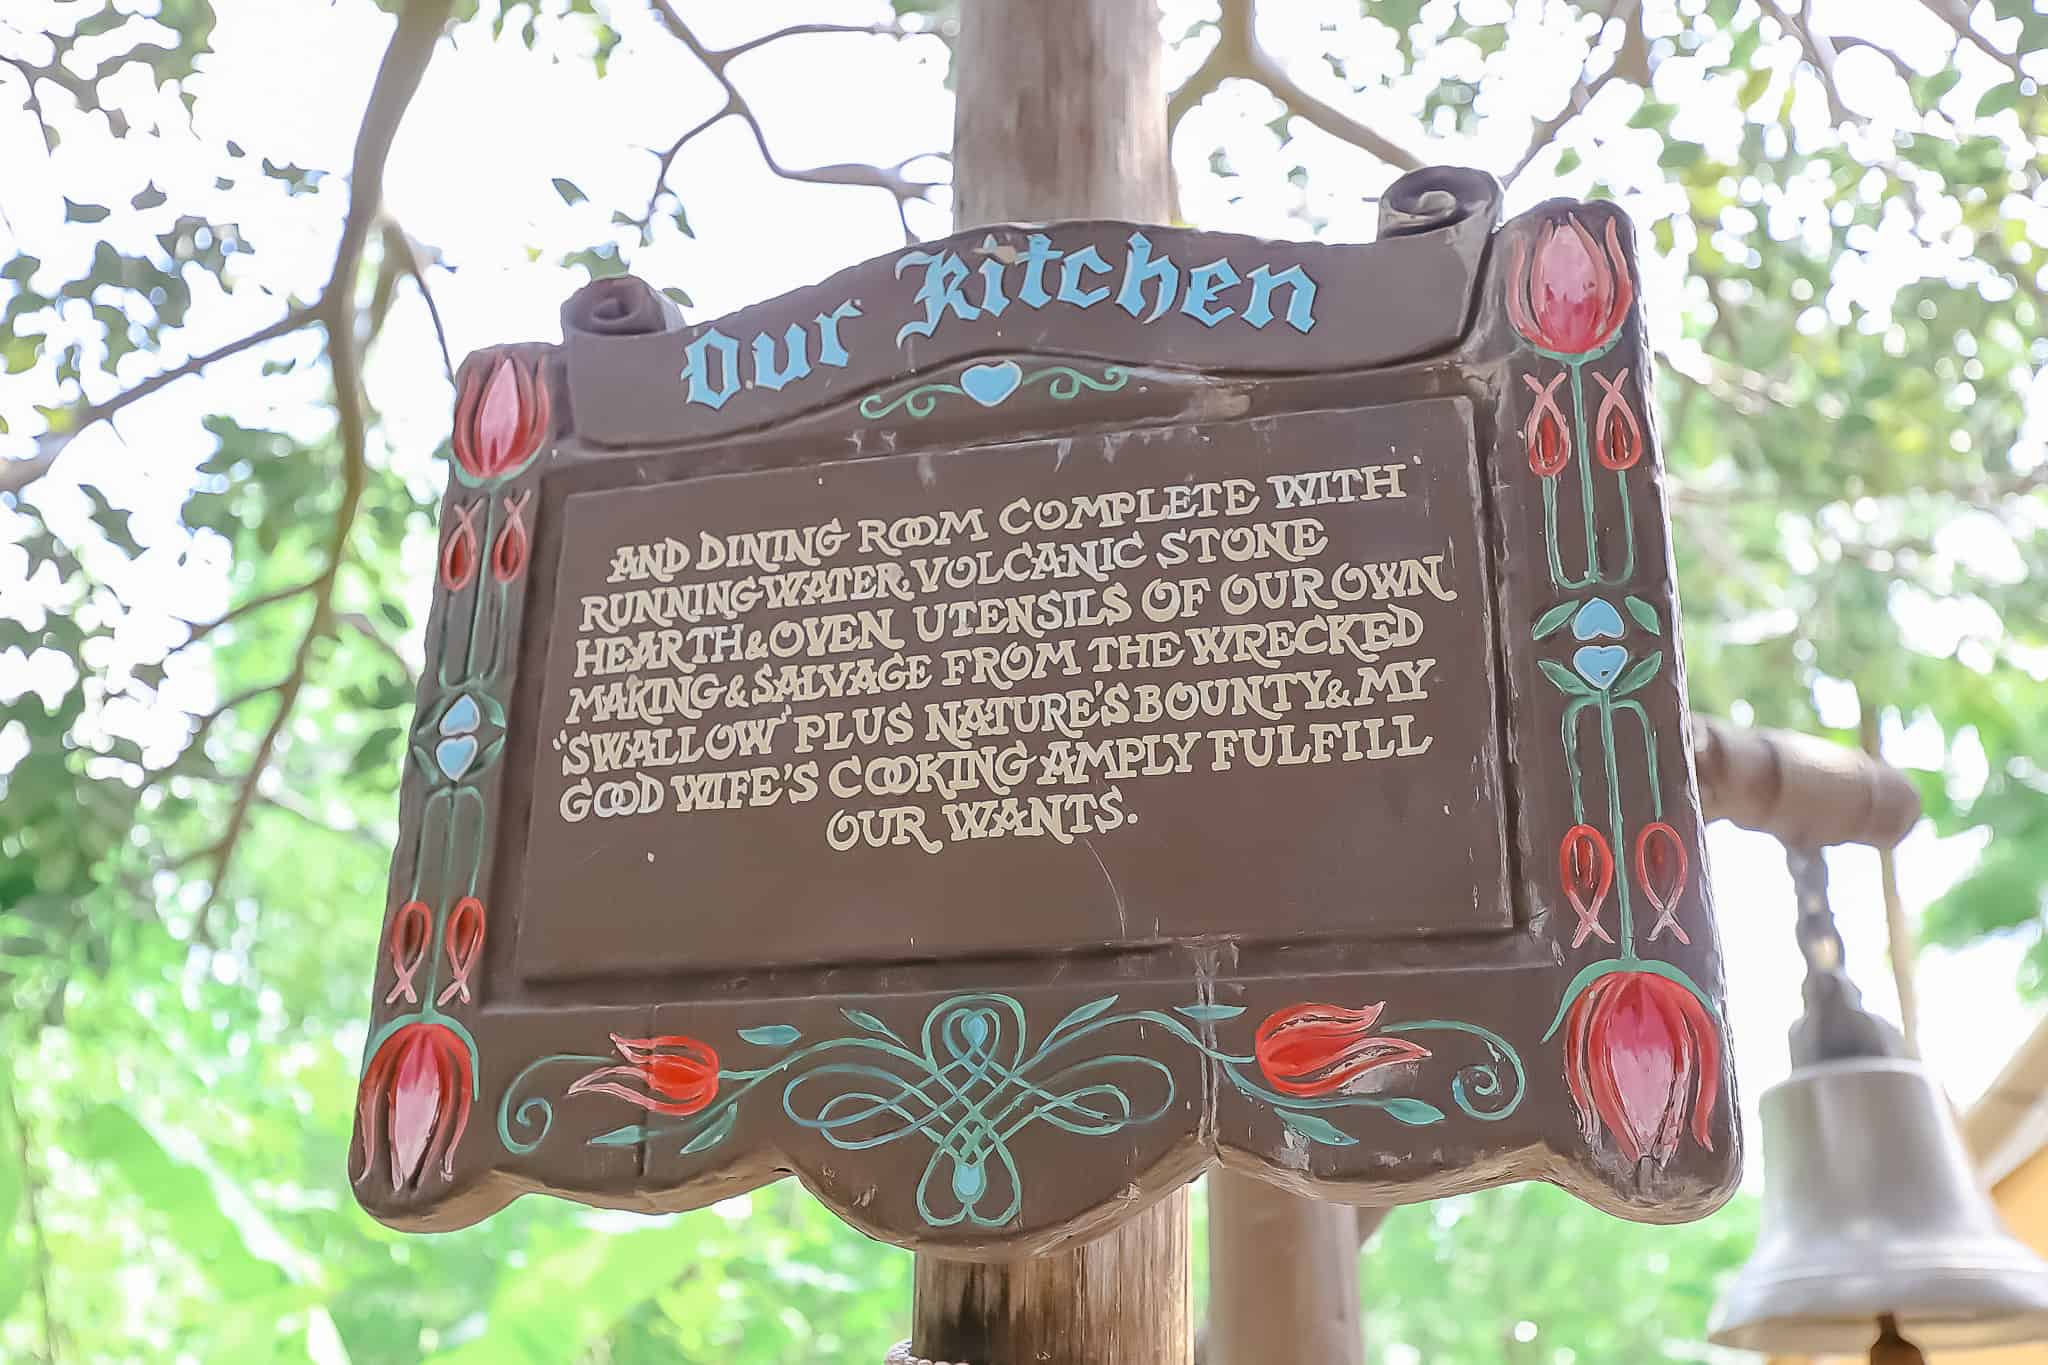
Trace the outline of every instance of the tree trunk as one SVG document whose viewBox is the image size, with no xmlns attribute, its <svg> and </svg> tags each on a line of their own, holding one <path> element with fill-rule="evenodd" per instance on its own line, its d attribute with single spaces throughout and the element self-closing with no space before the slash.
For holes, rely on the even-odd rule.
<svg viewBox="0 0 2048 1365">
<path fill-rule="evenodd" d="M 1017 1263 L 975 1264 L 919 1255 L 916 1260 L 913 1343 L 919 1357 L 988 1365 L 1190 1365 L 1192 1346 L 1189 1300 L 1189 1227 L 1187 1194 L 1184 1189 L 1171 1194 L 1112 1231 L 1076 1249 Z"/>
<path fill-rule="evenodd" d="M 1166 106 L 1162 82 L 1163 48 L 1155 0 L 966 0 L 955 58 L 958 91 L 954 155 L 955 226 L 1091 216 L 1159 222 L 1168 216 Z M 921 1253 L 916 1260 L 913 1347 L 919 1357 L 984 1365 L 1191 1365 L 1188 1193 L 1180 1189 L 1089 1244 L 1024 1263 L 958 1263 Z"/>
<path fill-rule="evenodd" d="M 1363 1238 L 1376 1226 L 1383 1211 L 1358 1209 L 1299 1196 L 1250 1176 L 1219 1170 L 1208 1178 L 1210 1301 L 1203 1365 L 1262 1365 L 1274 1361 L 1313 1362 L 1317 1365 L 1364 1365 L 1364 1342 L 1357 1256 Z"/>
<path fill-rule="evenodd" d="M 1162 222 L 1170 216 L 1163 44 L 1155 0 L 964 0 L 955 57 L 958 97 L 954 144 L 955 226 L 1092 217 Z"/>
</svg>

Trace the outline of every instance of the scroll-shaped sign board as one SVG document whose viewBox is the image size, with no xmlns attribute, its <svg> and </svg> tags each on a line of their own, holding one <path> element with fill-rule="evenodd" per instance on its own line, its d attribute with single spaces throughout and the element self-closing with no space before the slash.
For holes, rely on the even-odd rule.
<svg viewBox="0 0 2048 1365">
<path fill-rule="evenodd" d="M 1638 1220 L 1700 1217 L 1735 1186 L 1740 1148 L 1685 717 L 1677 619 L 1630 228 L 1610 206 L 1552 202 L 1502 226 L 1487 176 L 1432 169 L 1393 186 L 1372 245 L 1292 244 L 1107 221 L 987 228 L 901 251 L 714 322 L 688 325 L 638 280 L 593 283 L 565 307 L 564 344 L 494 347 L 463 366 L 433 605 L 352 1153 L 360 1201 L 394 1226 L 457 1227 L 532 1189 L 633 1209 L 691 1208 L 792 1171 L 844 1218 L 885 1240 L 960 1256 L 1024 1255 L 1098 1230 L 1218 1161 L 1327 1198 L 1393 1204 L 1533 1176 Z"/>
</svg>

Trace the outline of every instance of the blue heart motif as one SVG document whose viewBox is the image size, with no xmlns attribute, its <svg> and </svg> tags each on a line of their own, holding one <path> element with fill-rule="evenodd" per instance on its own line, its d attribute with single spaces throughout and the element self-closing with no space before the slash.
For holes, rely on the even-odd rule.
<svg viewBox="0 0 2048 1365">
<path fill-rule="evenodd" d="M 452 781 L 457 780 L 467 771 L 475 757 L 478 749 L 478 741 L 472 734 L 442 740 L 435 748 L 436 763 L 444 774 Z"/>
<path fill-rule="evenodd" d="M 990 1017 L 985 1013 L 977 1012 L 963 1015 L 960 1021 L 960 1029 L 970 1046 L 978 1050 L 985 1044 L 990 1032 Z"/>
<path fill-rule="evenodd" d="M 983 407 L 992 407 L 1001 403 L 1017 390 L 1022 381 L 1022 370 L 1016 362 L 1008 360 L 972 366 L 962 372 L 960 379 L 961 391 Z"/>
<path fill-rule="evenodd" d="M 1597 688 L 1604 690 L 1613 683 L 1628 660 L 1628 651 L 1620 645 L 1594 646 L 1589 645 L 1580 648 L 1573 654 L 1573 665 L 1580 675 Z"/>
<path fill-rule="evenodd" d="M 1621 639 L 1624 633 L 1623 622 L 1617 609 L 1603 598 L 1593 598 L 1582 605 L 1573 618 L 1572 633 L 1577 640 L 1584 641 L 1598 638 Z"/>
<path fill-rule="evenodd" d="M 439 722 L 439 732 L 444 735 L 468 734 L 476 730 L 481 722 L 479 707 L 473 697 L 465 694 L 449 707 Z"/>
<path fill-rule="evenodd" d="M 971 1207 L 986 1190 L 986 1174 L 982 1163 L 978 1161 L 957 1161 L 954 1167 L 951 1181 L 954 1194 L 962 1203 Z"/>
</svg>

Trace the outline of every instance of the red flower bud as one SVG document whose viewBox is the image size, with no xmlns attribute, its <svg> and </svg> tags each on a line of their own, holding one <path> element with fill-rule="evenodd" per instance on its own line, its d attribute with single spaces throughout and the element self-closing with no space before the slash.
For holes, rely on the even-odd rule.
<svg viewBox="0 0 2048 1365">
<path fill-rule="evenodd" d="M 387 952 L 395 974 L 394 984 L 384 998 L 385 1005 L 394 1003 L 402 996 L 409 1005 L 419 1003 L 414 979 L 425 961 L 432 934 L 431 911 L 424 902 L 413 900 L 404 904 L 393 919 L 388 935 Z"/>
<path fill-rule="evenodd" d="M 1604 391 L 1595 420 L 1595 456 L 1605 468 L 1617 471 L 1626 470 L 1638 462 L 1644 450 L 1644 440 L 1641 427 L 1631 405 L 1622 391 L 1626 374 L 1611 378 L 1595 372 L 1592 377 Z"/>
<path fill-rule="evenodd" d="M 1550 477 L 1559 474 L 1571 457 L 1572 445 L 1569 427 L 1557 400 L 1557 391 L 1568 375 L 1561 369 L 1547 385 L 1540 383 L 1534 375 L 1524 375 L 1523 380 L 1536 396 L 1522 430 L 1532 472 L 1541 477 Z"/>
<path fill-rule="evenodd" d="M 1596 349 L 1616 333 L 1635 297 L 1628 262 L 1620 243 L 1615 219 L 1609 217 L 1605 226 L 1604 241 L 1598 240 L 1569 212 L 1560 219 L 1545 220 L 1530 233 L 1516 236 L 1509 271 L 1508 313 L 1512 324 L 1527 341 L 1552 353 L 1577 355 Z"/>
<path fill-rule="evenodd" d="M 1712 1151 L 1710 1123 L 1719 1089 L 1721 1042 L 1715 1023 L 1700 1000 L 1683 984 L 1650 972 L 1617 970 L 1595 979 L 1573 1003 L 1566 1022 L 1565 1063 L 1567 1081 L 1588 1144 L 1595 1142 L 1602 1128 L 1612 1133 L 1620 1153 L 1631 1165 L 1649 1156 L 1662 1166 L 1675 1152 L 1689 1111 L 1694 1139 L 1701 1148 Z"/>
<path fill-rule="evenodd" d="M 1613 882 L 1614 860 L 1606 839 L 1592 826 L 1580 824 L 1569 829 L 1560 844 L 1560 873 L 1563 890 L 1578 917 L 1571 946 L 1579 948 L 1590 934 L 1611 945 L 1614 941 L 1600 921 L 1601 912 Z"/>
<path fill-rule="evenodd" d="M 518 577 L 526 565 L 530 544 L 529 535 L 524 523 L 524 512 L 533 495 L 530 487 L 517 498 L 504 499 L 507 520 L 497 539 L 492 551 L 492 572 L 498 583 L 509 583 Z"/>
<path fill-rule="evenodd" d="M 457 995 L 466 1004 L 472 1000 L 470 979 L 480 960 L 485 935 L 486 911 L 482 901 L 472 895 L 458 901 L 450 913 L 446 928 L 444 950 L 451 972 L 450 980 L 437 999 L 437 1005 L 445 1006 Z"/>
<path fill-rule="evenodd" d="M 386 1157 L 393 1191 L 412 1189 L 431 1166 L 438 1163 L 443 1180 L 451 1177 L 454 1151 L 464 1133 L 472 1101 L 475 1067 L 466 1041 L 445 1025 L 422 1020 L 404 1024 L 383 1041 L 366 1066 L 359 1088 L 357 1136 L 364 1157 L 358 1180 L 368 1178 L 380 1152 Z"/>
<path fill-rule="evenodd" d="M 680 1034 L 629 1040 L 613 1033 L 610 1039 L 627 1064 L 599 1069 L 570 1084 L 567 1094 L 598 1093 L 615 1096 L 653 1112 L 678 1116 L 692 1114 L 704 1108 L 716 1096 L 719 1080 L 719 1062 L 715 1051 L 706 1043 Z"/>
<path fill-rule="evenodd" d="M 1304 1002 L 1272 1013 L 1255 1032 L 1254 1052 L 1257 1064 L 1269 1083 L 1284 1094 L 1305 1097 L 1327 1096 L 1343 1092 L 1362 1075 L 1377 1068 L 1429 1057 L 1428 1050 L 1403 1038 L 1371 1035 L 1371 1030 L 1385 1007 L 1384 1002 L 1356 1008 Z"/>
<path fill-rule="evenodd" d="M 1685 845 L 1673 828 L 1664 822 L 1653 822 L 1642 829 L 1636 840 L 1634 858 L 1637 881 L 1658 916 L 1648 937 L 1653 941 L 1667 929 L 1683 944 L 1689 944 L 1689 937 L 1676 918 L 1679 900 L 1689 880 L 1689 858 Z"/>
<path fill-rule="evenodd" d="M 458 592 L 467 586 L 473 576 L 480 558 L 479 534 L 475 522 L 476 513 L 482 504 L 479 500 L 451 506 L 455 523 L 444 536 L 439 563 L 441 585 L 449 592 Z"/>
<path fill-rule="evenodd" d="M 487 351 L 470 356 L 463 364 L 457 378 L 457 398 L 452 444 L 457 463 L 472 481 L 490 482 L 515 474 L 536 454 L 551 428 L 551 399 L 540 356 L 514 351 Z"/>
</svg>

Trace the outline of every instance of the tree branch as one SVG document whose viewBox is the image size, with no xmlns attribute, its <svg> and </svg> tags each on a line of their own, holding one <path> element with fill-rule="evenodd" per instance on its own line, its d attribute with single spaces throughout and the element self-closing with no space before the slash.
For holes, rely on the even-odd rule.
<svg viewBox="0 0 2048 1365">
<path fill-rule="evenodd" d="M 2007 53 L 1993 46 L 1987 38 L 1976 30 L 1971 21 L 1969 8 L 1958 0 L 1921 0 L 1922 6 L 1942 21 L 1962 40 L 1967 41 L 2007 69 L 2016 80 L 2025 76 L 2018 54 Z"/>
<path fill-rule="evenodd" d="M 443 319 L 431 287 L 427 279 L 419 247 L 401 225 L 387 216 L 384 221 L 386 248 L 397 253 L 406 274 L 410 275 L 419 291 L 428 313 L 444 368 L 444 373 L 452 386 L 455 372 Z"/>
<path fill-rule="evenodd" d="M 168 658 L 199 642 L 216 630 L 256 610 L 310 592 L 316 587 L 319 580 L 315 579 L 260 594 L 230 608 L 219 616 L 202 622 L 185 622 L 191 629 L 187 639 L 172 647 L 164 656 Z"/>
<path fill-rule="evenodd" d="M 350 612 L 339 615 L 337 619 L 339 624 L 346 626 L 360 634 L 370 641 L 396 665 L 407 682 L 408 691 L 417 689 L 417 681 L 410 664 L 396 646 L 378 630 L 375 624 L 363 613 Z"/>
<path fill-rule="evenodd" d="M 1760 9 L 1798 42 L 1821 83 L 1829 106 L 1831 120 L 1837 125 L 1859 121 L 1843 102 L 1835 74 L 1835 51 L 1830 40 L 1813 29 L 1810 22 L 1810 2 L 1797 17 L 1789 13 L 1775 0 L 1758 0 Z"/>
<path fill-rule="evenodd" d="M 1536 125 L 1524 150 L 1510 170 L 1502 178 L 1503 187 L 1511 185 L 1556 137 L 1563 128 L 1586 109 L 1608 83 L 1622 73 L 1620 53 L 1599 77 L 1589 77 L 1587 65 L 1599 44 L 1601 32 L 1596 31 L 1586 57 L 1581 63 L 1579 75 L 1559 112 Z M 1601 22 L 1600 31 L 1617 18 L 1630 25 L 1637 23 L 1641 0 L 1616 0 Z"/>
<path fill-rule="evenodd" d="M 15 1096 L 15 1077 L 10 1070 L 3 1090 L 8 1117 L 14 1130 L 15 1152 L 20 1172 L 22 1221 L 29 1233 L 44 1346 L 42 1357 L 46 1365 L 56 1365 L 58 1358 L 58 1335 L 50 1283 L 53 1264 L 40 1208 L 41 1184 L 35 1172 L 33 1144 L 26 1119 Z"/>
<path fill-rule="evenodd" d="M 361 360 L 355 333 L 355 285 L 367 239 L 378 213 L 384 169 L 396 131 L 420 83 L 453 7 L 453 0 L 415 0 L 404 9 L 382 60 L 358 134 L 350 179 L 350 200 L 332 272 L 316 307 L 327 336 L 342 457 L 341 486 L 322 571 L 312 580 L 313 612 L 278 691 L 279 703 L 234 797 L 222 835 L 212 850 L 208 895 L 194 923 L 194 939 L 210 943 L 209 918 L 229 870 L 252 805 L 308 677 L 317 641 L 332 632 L 334 591 L 367 480 L 367 425 L 362 392 Z"/>
<path fill-rule="evenodd" d="M 1425 165 L 1424 159 L 1392 138 L 1363 123 L 1301 86 L 1257 40 L 1255 29 L 1255 0 L 1223 0 L 1218 21 L 1218 42 L 1195 72 L 1175 91 L 1169 102 L 1169 135 L 1187 111 L 1228 78 L 1243 78 L 1260 84 L 1292 113 L 1329 135 L 1344 141 L 1405 172 Z"/>
<path fill-rule="evenodd" d="M 843 34 L 904 37 L 911 34 L 899 23 L 844 25 L 826 23 L 806 23 L 793 25 L 758 36 L 712 54 L 719 70 L 739 56 L 784 38 L 813 34 Z"/>
<path fill-rule="evenodd" d="M 663 25 L 717 81 L 726 97 L 721 107 L 680 135 L 660 156 L 644 217 L 636 223 L 646 233 L 674 160 L 688 142 L 724 118 L 737 115 L 746 125 L 766 166 L 778 177 L 800 183 L 827 184 L 884 189 L 891 194 L 907 239 L 915 240 L 905 209 L 909 200 L 929 200 L 931 192 L 945 182 L 912 179 L 904 173 L 907 165 L 937 153 L 918 154 L 889 167 L 852 163 L 805 168 L 786 168 L 773 154 L 757 114 L 727 72 L 728 65 L 739 56 L 781 38 L 807 33 L 905 33 L 899 25 L 844 26 L 828 24 L 797 24 L 724 49 L 710 49 L 694 34 L 670 0 L 650 0 L 651 7 Z"/>
<path fill-rule="evenodd" d="M 73 439 L 92 425 L 112 417 L 126 407 L 189 375 L 196 374 L 218 361 L 293 332 L 313 321 L 317 314 L 314 308 L 294 308 L 275 322 L 171 368 L 158 373 L 105 400 L 76 407 L 65 412 L 62 427 L 54 425 L 37 440 L 37 453 L 29 458 L 0 464 L 0 493 L 17 493 L 45 474 Z"/>
</svg>

